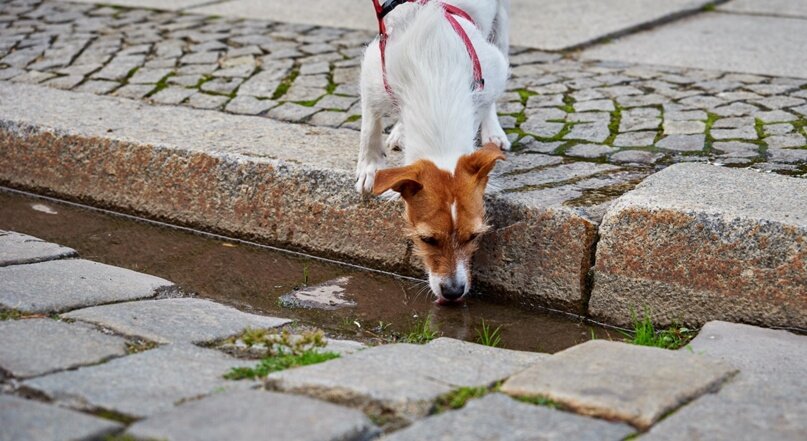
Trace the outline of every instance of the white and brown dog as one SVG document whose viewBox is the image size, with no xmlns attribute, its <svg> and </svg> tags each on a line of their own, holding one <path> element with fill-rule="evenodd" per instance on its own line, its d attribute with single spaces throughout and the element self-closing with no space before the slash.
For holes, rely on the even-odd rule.
<svg viewBox="0 0 807 441">
<path fill-rule="evenodd" d="M 359 192 L 371 192 L 377 195 L 390 190 L 400 193 L 406 204 L 406 216 L 417 252 L 428 271 L 430 287 L 440 302 L 459 301 L 468 293 L 471 285 L 470 263 L 479 238 L 487 229 L 483 197 L 489 173 L 510 144 L 498 120 L 495 104 L 504 91 L 508 73 L 508 20 L 509 0 L 422 0 L 415 2 L 403 0 L 388 0 L 382 5 L 375 1 L 382 35 L 368 46 L 364 56 L 361 75 L 362 123 L 356 187 Z M 406 166 L 384 169 L 385 148 L 382 139 L 382 115 L 390 113 L 397 115 L 398 121 L 387 139 L 387 147 L 400 146 L 404 152 Z M 476 150 L 478 134 L 483 148 Z"/>
</svg>

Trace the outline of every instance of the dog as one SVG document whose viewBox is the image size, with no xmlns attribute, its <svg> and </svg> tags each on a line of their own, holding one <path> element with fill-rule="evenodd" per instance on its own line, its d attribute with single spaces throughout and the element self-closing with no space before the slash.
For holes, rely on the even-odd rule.
<svg viewBox="0 0 807 441">
<path fill-rule="evenodd" d="M 356 191 L 378 195 L 389 191 L 398 192 L 405 202 L 405 216 L 409 225 L 409 234 L 428 273 L 429 284 L 439 303 L 459 302 L 466 296 L 471 286 L 471 259 L 478 246 L 479 239 L 489 228 L 486 223 L 483 197 L 489 174 L 497 161 L 506 158 L 501 150 L 510 150 L 510 143 L 498 120 L 495 102 L 504 93 L 509 72 L 508 51 L 509 0 L 422 0 L 415 2 L 388 0 L 385 5 L 394 4 L 394 9 L 383 18 L 378 7 L 381 34 L 366 49 L 362 63 L 360 82 L 362 116 L 359 154 L 356 175 Z M 387 113 L 399 118 L 386 141 L 386 148 L 400 147 L 404 153 L 405 166 L 385 169 L 382 118 Z M 483 146 L 476 150 L 477 140 Z"/>
</svg>

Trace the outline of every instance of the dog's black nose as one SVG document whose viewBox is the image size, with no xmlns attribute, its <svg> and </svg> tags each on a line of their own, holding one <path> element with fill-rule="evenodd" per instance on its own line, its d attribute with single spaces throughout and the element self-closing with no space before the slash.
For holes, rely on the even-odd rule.
<svg viewBox="0 0 807 441">
<path fill-rule="evenodd" d="M 457 300 L 463 296 L 465 292 L 465 284 L 461 283 L 454 283 L 449 281 L 440 284 L 441 291 L 442 297 L 448 300 Z"/>
</svg>

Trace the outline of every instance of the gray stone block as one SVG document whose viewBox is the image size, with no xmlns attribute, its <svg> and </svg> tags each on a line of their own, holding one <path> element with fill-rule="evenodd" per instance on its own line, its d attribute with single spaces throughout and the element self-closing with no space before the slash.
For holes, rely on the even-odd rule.
<svg viewBox="0 0 807 441">
<path fill-rule="evenodd" d="M 676 164 L 648 178 L 632 191 L 617 199 L 605 216 L 601 225 L 595 269 L 595 284 L 589 305 L 591 314 L 616 323 L 629 324 L 631 311 L 647 309 L 656 323 L 666 325 L 676 321 L 699 325 L 715 318 L 776 326 L 807 328 L 807 206 L 792 201 L 807 200 L 807 180 L 699 164 Z M 717 148 L 736 148 L 722 143 Z"/>
<path fill-rule="evenodd" d="M 458 387 L 489 386 L 546 357 L 547 355 L 498 349 L 441 337 L 425 345 L 399 344 L 380 346 L 360 351 L 354 354 L 324 363 L 270 374 L 267 379 L 268 386 L 281 391 L 299 393 L 359 407 L 372 415 L 388 415 L 403 421 L 410 421 L 428 414 L 436 398 Z"/>
<path fill-rule="evenodd" d="M 704 147 L 705 139 L 705 135 L 671 135 L 663 138 L 657 143 L 657 147 L 669 150 L 680 151 L 701 151 Z"/>
<path fill-rule="evenodd" d="M 292 322 L 286 319 L 262 316 L 242 312 L 234 308 L 207 300 L 194 298 L 172 298 L 166 299 L 120 303 L 77 310 L 64 315 L 64 317 L 93 323 L 111 329 L 121 334 L 134 336 L 161 343 L 184 342 L 201 343 L 225 338 L 239 333 L 246 328 L 271 328 Z"/>
<path fill-rule="evenodd" d="M 57 244 L 46 242 L 38 238 L 16 232 L 0 230 L 0 267 L 22 264 L 39 262 L 77 256 L 76 251 L 70 248 L 62 246 Z"/>
<path fill-rule="evenodd" d="M 100 304 L 153 297 L 162 289 L 172 287 L 173 283 L 160 278 L 120 268 L 81 259 L 68 259 L 5 267 L 0 268 L 0 277 L 4 282 L 0 287 L 0 305 L 6 308 L 39 313 L 59 312 L 82 307 L 94 306 Z"/>
<path fill-rule="evenodd" d="M 0 440 L 9 441 L 42 441 L 100 439 L 106 436 L 111 435 L 122 430 L 124 426 L 113 422 L 55 406 L 7 395 L 0 395 Z"/>
<path fill-rule="evenodd" d="M 737 371 L 725 363 L 699 355 L 601 340 L 593 340 L 558 353 L 511 377 L 501 387 L 501 391 L 514 396 L 535 397 L 547 397 L 580 414 L 625 421 L 644 431 L 666 414 L 700 395 L 717 390 L 723 382 Z"/>
<path fill-rule="evenodd" d="M 101 333 L 82 325 L 74 325 L 50 319 L 26 319 L 16 320 L 0 321 L 0 371 L 4 371 L 17 378 L 33 377 L 47 373 L 97 363 L 116 356 L 126 355 L 125 340 L 119 337 Z"/>
<path fill-rule="evenodd" d="M 630 426 L 577 415 L 531 404 L 521 403 L 502 394 L 491 394 L 480 399 L 472 400 L 462 409 L 427 418 L 382 439 L 386 441 L 459 440 L 468 441 L 529 441 L 540 440 L 544 441 L 587 440 L 593 441 L 622 440 L 634 431 Z"/>
<path fill-rule="evenodd" d="M 228 390 L 241 390 L 254 387 L 255 383 L 248 381 L 230 381 L 222 378 L 232 367 L 246 367 L 254 365 L 254 361 L 249 361 L 234 359 L 216 350 L 200 348 L 189 344 L 172 344 L 155 349 L 116 359 L 100 365 L 85 367 L 72 371 L 67 371 L 27 380 L 20 385 L 24 389 L 34 391 L 60 404 L 83 409 L 105 409 L 133 417 L 140 418 L 168 411 L 182 401 Z"/>
<path fill-rule="evenodd" d="M 221 440 L 248 441 L 263 439 L 298 441 L 366 441 L 378 435 L 378 430 L 365 415 L 358 411 L 302 396 L 280 394 L 271 392 L 253 390 L 216 395 L 184 404 L 164 414 L 158 415 L 132 425 L 126 433 L 138 439 L 156 439 L 172 441 L 217 441 Z"/>
<path fill-rule="evenodd" d="M 741 372 L 722 388 L 719 393 L 701 397 L 656 425 L 643 439 L 652 440 L 686 440 L 697 439 L 706 441 L 719 440 L 753 441 L 765 439 L 788 441 L 802 441 L 807 435 L 807 420 L 803 417 L 807 412 L 807 404 L 803 399 L 807 384 L 804 373 L 804 362 L 807 358 L 807 337 L 786 332 L 724 322 L 708 322 L 690 345 L 695 353 L 723 360 L 739 368 Z"/>
</svg>

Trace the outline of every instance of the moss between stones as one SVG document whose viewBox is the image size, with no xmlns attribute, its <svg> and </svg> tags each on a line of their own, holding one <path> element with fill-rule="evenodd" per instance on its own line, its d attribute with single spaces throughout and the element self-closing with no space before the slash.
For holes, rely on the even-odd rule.
<svg viewBox="0 0 807 441">
<path fill-rule="evenodd" d="M 299 66 L 295 66 L 289 74 L 283 79 L 274 92 L 272 96 L 272 100 L 277 100 L 285 94 L 291 86 L 299 74 Z"/>
</svg>

